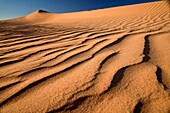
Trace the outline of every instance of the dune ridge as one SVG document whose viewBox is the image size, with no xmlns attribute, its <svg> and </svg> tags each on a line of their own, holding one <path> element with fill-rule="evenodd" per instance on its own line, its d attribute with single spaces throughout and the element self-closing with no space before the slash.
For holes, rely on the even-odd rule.
<svg viewBox="0 0 170 113">
<path fill-rule="evenodd" d="M 38 10 L 26 16 L 10 20 L 0 21 L 0 113 L 31 113 L 81 113 L 170 113 L 170 65 L 170 10 L 167 3 L 163 1 L 158 2 L 153 2 L 119 7 L 89 11 L 60 14 L 55 14 L 42 10 Z"/>
</svg>

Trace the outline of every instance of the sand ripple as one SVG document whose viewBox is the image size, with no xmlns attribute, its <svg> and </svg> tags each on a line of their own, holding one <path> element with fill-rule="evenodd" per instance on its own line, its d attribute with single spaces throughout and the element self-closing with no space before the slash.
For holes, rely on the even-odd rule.
<svg viewBox="0 0 170 113">
<path fill-rule="evenodd" d="M 140 4 L 128 6 L 91 11 L 65 14 L 54 14 L 40 10 L 21 18 L 4 21 L 0 21 L 0 113 L 40 113 L 47 112 L 54 113 L 58 112 L 97 113 L 146 113 L 166 113 L 170 112 L 170 54 L 170 15 L 168 7 L 165 2 L 151 2 L 153 3 Z"/>
</svg>

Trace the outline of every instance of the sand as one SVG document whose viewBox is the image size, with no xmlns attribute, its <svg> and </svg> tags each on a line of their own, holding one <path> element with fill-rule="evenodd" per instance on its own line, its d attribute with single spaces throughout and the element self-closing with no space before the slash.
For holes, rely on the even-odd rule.
<svg viewBox="0 0 170 113">
<path fill-rule="evenodd" d="M 33 13 L 23 17 L 9 20 L 0 21 L 0 113 L 76 113 L 170 113 L 170 10 L 166 2 L 162 1 L 139 4 L 89 11 L 60 14 L 55 14 L 41 10 L 38 10 Z"/>
</svg>

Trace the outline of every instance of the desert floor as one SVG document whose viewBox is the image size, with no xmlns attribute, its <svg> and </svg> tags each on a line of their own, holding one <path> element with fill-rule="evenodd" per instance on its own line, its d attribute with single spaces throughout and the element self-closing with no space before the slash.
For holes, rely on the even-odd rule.
<svg viewBox="0 0 170 113">
<path fill-rule="evenodd" d="M 55 14 L 40 10 L 26 16 L 10 20 L 0 21 L 0 113 L 62 113 L 141 113 L 170 113 L 170 10 L 166 2 L 154 2 L 132 5 L 89 11 L 60 14 Z"/>
</svg>

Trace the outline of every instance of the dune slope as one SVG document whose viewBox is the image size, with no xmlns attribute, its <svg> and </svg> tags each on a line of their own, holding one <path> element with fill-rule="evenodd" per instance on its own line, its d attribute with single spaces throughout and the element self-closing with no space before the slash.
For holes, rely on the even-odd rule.
<svg viewBox="0 0 170 113">
<path fill-rule="evenodd" d="M 55 14 L 41 10 L 20 18 L 3 21 L 0 21 L 0 112 L 3 113 L 64 113 L 136 113 L 170 113 L 170 11 L 166 2 L 160 1 L 155 2 L 140 4 L 90 11 L 60 14 Z"/>
</svg>

